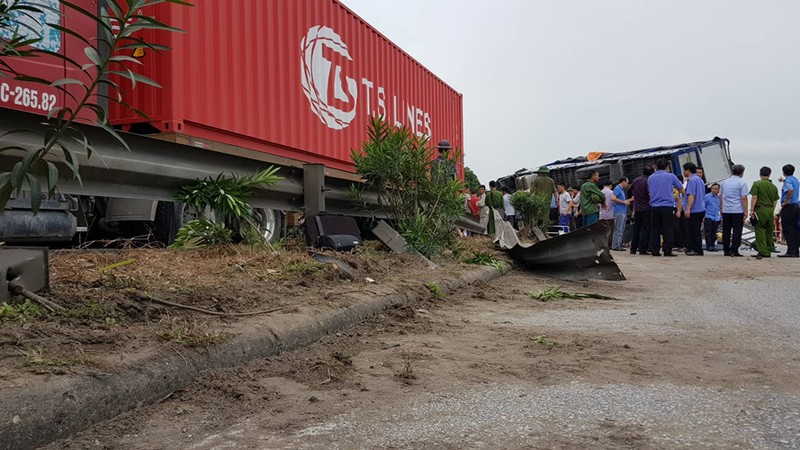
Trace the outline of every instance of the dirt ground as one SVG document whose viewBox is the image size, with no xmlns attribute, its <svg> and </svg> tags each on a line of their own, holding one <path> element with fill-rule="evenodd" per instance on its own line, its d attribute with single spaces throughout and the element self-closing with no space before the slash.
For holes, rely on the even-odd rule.
<svg viewBox="0 0 800 450">
<path fill-rule="evenodd" d="M 349 273 L 332 264 L 315 261 L 300 244 L 293 246 L 291 241 L 274 251 L 237 246 L 180 251 L 160 249 L 64 250 L 50 252 L 51 276 L 50 290 L 41 294 L 66 308 L 65 312 L 51 313 L 29 303 L 20 306 L 21 299 L 15 299 L 14 308 L 0 306 L 0 390 L 37 382 L 46 382 L 50 377 L 89 374 L 111 370 L 125 356 L 158 352 L 174 346 L 205 347 L 230 338 L 240 317 L 210 315 L 142 300 L 142 295 L 222 313 L 269 311 L 273 315 L 296 312 L 301 308 L 312 311 L 342 306 L 350 300 L 335 294 L 351 290 L 366 290 L 373 282 L 383 286 L 408 286 L 425 291 L 424 282 L 469 267 L 461 261 L 478 251 L 492 251 L 489 239 L 471 239 L 463 244 L 461 253 L 435 259 L 440 268 L 431 271 L 416 257 L 391 253 L 375 241 L 352 253 L 321 253 L 341 259 L 351 268 Z"/>
<path fill-rule="evenodd" d="M 800 266 L 785 261 L 725 258 L 721 256 L 662 258 L 622 255 L 617 258 L 628 280 L 623 282 L 559 282 L 530 273 L 514 272 L 491 283 L 473 286 L 442 299 L 396 308 L 345 333 L 329 336 L 309 348 L 227 370 L 206 373 L 195 384 L 161 402 L 98 425 L 69 439 L 52 444 L 48 449 L 121 448 L 464 448 L 665 448 L 681 446 L 723 448 L 767 448 L 800 446 L 800 377 L 797 327 L 779 311 L 753 313 L 764 303 L 728 303 L 731 292 L 745 291 L 751 283 L 771 283 L 779 290 L 800 275 Z M 618 300 L 565 300 L 542 302 L 525 294 L 556 285 L 565 291 L 605 294 Z M 770 399 L 741 397 L 752 392 Z"/>
</svg>

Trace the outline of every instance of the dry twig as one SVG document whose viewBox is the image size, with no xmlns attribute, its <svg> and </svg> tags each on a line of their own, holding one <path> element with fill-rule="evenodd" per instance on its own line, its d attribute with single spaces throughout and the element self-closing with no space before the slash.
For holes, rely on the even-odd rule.
<svg viewBox="0 0 800 450">
<path fill-rule="evenodd" d="M 332 376 L 331 372 L 330 367 L 327 367 L 328 378 L 320 383 L 322 385 L 332 382 Z"/>
<path fill-rule="evenodd" d="M 149 301 L 172 307 L 194 311 L 209 315 L 235 317 L 251 316 L 276 312 L 287 308 L 286 306 L 265 310 L 237 313 L 233 313 L 214 311 L 188 305 L 181 304 L 165 300 L 140 292 L 135 292 L 134 298 L 141 301 Z"/>
<path fill-rule="evenodd" d="M 30 291 L 26 289 L 22 286 L 14 282 L 9 282 L 8 284 L 9 290 L 15 294 L 20 295 L 44 307 L 52 312 L 57 311 L 65 311 L 64 307 Z"/>
</svg>

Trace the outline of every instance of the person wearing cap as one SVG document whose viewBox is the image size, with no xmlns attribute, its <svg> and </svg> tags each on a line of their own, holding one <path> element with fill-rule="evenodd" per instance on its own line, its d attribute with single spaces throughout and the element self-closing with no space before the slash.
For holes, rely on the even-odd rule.
<svg viewBox="0 0 800 450">
<path fill-rule="evenodd" d="M 439 156 L 431 162 L 430 168 L 431 172 L 431 178 L 440 182 L 441 183 L 446 183 L 457 177 L 456 167 L 453 161 L 449 157 L 449 151 L 453 148 L 448 140 L 440 140 L 437 146 Z"/>
<path fill-rule="evenodd" d="M 535 192 L 540 192 L 549 195 L 551 199 L 550 212 L 549 218 L 553 222 L 558 221 L 558 202 L 557 189 L 555 183 L 552 178 L 549 177 L 550 169 L 546 166 L 541 166 L 537 171 L 537 176 L 532 183 L 530 191 Z"/>
</svg>

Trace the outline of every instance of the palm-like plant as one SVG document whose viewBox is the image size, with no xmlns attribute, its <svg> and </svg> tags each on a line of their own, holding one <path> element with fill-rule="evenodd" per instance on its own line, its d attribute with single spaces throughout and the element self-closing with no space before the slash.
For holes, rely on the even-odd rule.
<svg viewBox="0 0 800 450">
<path fill-rule="evenodd" d="M 277 175 L 278 169 L 273 166 L 256 174 L 245 176 L 219 174 L 215 177 L 209 177 L 197 180 L 195 184 L 181 188 L 175 196 L 175 200 L 184 204 L 192 211 L 198 215 L 199 219 L 188 223 L 179 232 L 178 236 L 187 235 L 190 229 L 199 230 L 207 236 L 216 232 L 220 235 L 229 235 L 225 237 L 219 237 L 219 241 L 230 241 L 229 233 L 236 234 L 240 239 L 251 242 L 256 239 L 263 240 L 262 234 L 252 231 L 257 230 L 253 209 L 248 200 L 255 190 L 273 186 L 282 178 Z M 212 211 L 216 219 L 230 228 L 214 226 L 214 221 L 207 215 Z M 186 246 L 183 239 L 178 239 L 173 246 L 177 248 Z M 212 243 L 224 243 L 214 241 L 213 237 L 206 240 Z M 203 244 L 202 241 L 195 244 Z"/>
</svg>

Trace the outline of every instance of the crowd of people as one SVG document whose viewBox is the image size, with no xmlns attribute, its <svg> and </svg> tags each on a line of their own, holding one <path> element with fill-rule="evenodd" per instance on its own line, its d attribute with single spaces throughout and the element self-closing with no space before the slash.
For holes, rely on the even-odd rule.
<svg viewBox="0 0 800 450">
<path fill-rule="evenodd" d="M 743 179 L 745 168 L 741 165 L 733 165 L 730 177 L 719 183 L 707 184 L 703 169 L 690 162 L 683 165 L 683 174 L 673 174 L 669 160 L 660 160 L 651 166 L 645 167 L 640 176 L 631 181 L 623 177 L 614 183 L 608 179 L 601 180 L 599 171 L 593 171 L 586 182 L 577 188 L 552 180 L 547 166 L 540 167 L 529 190 L 552 195 L 550 219 L 565 232 L 600 222 L 609 230 L 608 245 L 613 251 L 629 251 L 633 254 L 671 257 L 682 251 L 689 256 L 703 256 L 705 252 L 716 252 L 721 227 L 722 250 L 726 256 L 739 257 L 744 225 L 749 222 L 754 229 L 754 257 L 758 259 L 770 257 L 775 250 L 775 229 L 779 226 L 788 249 L 778 257 L 799 258 L 800 232 L 800 183 L 795 176 L 795 166 L 788 164 L 782 167 L 782 175 L 777 182 L 783 183 L 780 190 L 772 183 L 772 168 L 762 167 L 759 172 L 760 179 L 749 187 Z M 497 210 L 516 227 L 520 218 L 513 208 L 509 191 L 492 180 L 488 192 L 482 184 L 476 194 L 465 191 L 465 211 L 485 221 Z M 628 243 L 624 234 L 629 216 L 633 218 Z M 492 235 L 493 221 L 488 221 L 487 232 Z"/>
<path fill-rule="evenodd" d="M 772 170 L 768 167 L 762 167 L 759 172 L 760 179 L 749 188 L 743 177 L 746 169 L 741 165 L 734 165 L 731 170 L 732 175 L 724 181 L 707 186 L 702 168 L 690 162 L 683 165 L 683 179 L 671 173 L 670 164 L 663 160 L 648 168 L 632 183 L 629 193 L 633 200 L 634 229 L 632 235 L 630 250 L 633 254 L 675 256 L 674 250 L 683 249 L 688 256 L 703 256 L 705 251 L 717 252 L 718 229 L 722 227 L 722 250 L 726 256 L 739 257 L 744 224 L 748 222 L 752 225 L 755 236 L 753 247 L 756 251 L 755 258 L 760 259 L 771 256 L 775 249 L 775 224 L 780 224 L 787 246 L 787 252 L 778 257 L 798 257 L 798 238 L 800 234 L 798 220 L 800 184 L 794 175 L 795 167 L 790 164 L 783 166 L 780 192 L 771 180 Z M 776 209 L 780 202 L 780 212 L 776 219 Z"/>
<path fill-rule="evenodd" d="M 494 235 L 494 211 L 497 210 L 506 222 L 510 222 L 515 229 L 520 218 L 511 203 L 511 196 L 509 191 L 505 186 L 498 189 L 498 185 L 496 181 L 490 181 L 488 192 L 485 185 L 481 184 L 474 194 L 468 187 L 465 187 L 463 192 L 465 213 L 471 215 L 480 220 L 481 224 L 486 227 L 487 234 Z M 468 235 L 467 231 L 461 230 L 464 237 Z"/>
</svg>

